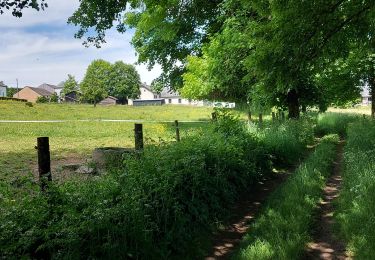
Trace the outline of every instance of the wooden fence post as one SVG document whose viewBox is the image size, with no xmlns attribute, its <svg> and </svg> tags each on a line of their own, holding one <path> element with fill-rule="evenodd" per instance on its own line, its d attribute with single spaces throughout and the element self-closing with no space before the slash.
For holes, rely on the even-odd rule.
<svg viewBox="0 0 375 260">
<path fill-rule="evenodd" d="M 263 120 L 262 113 L 259 113 L 259 124 L 262 124 L 263 122 Z"/>
<path fill-rule="evenodd" d="M 272 120 L 274 123 L 275 119 L 275 112 L 272 112 Z"/>
<path fill-rule="evenodd" d="M 283 112 L 281 112 L 282 121 L 285 121 L 285 113 Z"/>
<path fill-rule="evenodd" d="M 143 139 L 143 125 L 141 124 L 137 124 L 136 122 L 134 130 L 135 136 L 135 150 L 142 150 L 144 146 Z"/>
<path fill-rule="evenodd" d="M 248 111 L 247 117 L 248 115 L 248 121 L 251 122 L 251 116 L 252 118 L 251 111 Z"/>
<path fill-rule="evenodd" d="M 216 112 L 212 112 L 211 114 L 212 118 L 213 121 L 217 121 L 217 113 Z"/>
<path fill-rule="evenodd" d="M 50 159 L 49 138 L 47 137 L 38 137 L 37 140 L 37 144 L 36 148 L 38 151 L 38 164 L 39 178 L 40 184 L 42 191 L 44 191 L 49 181 L 52 181 L 51 166 Z"/>
<path fill-rule="evenodd" d="M 180 136 L 179 125 L 178 120 L 175 120 L 176 134 L 176 138 L 177 142 L 180 142 Z"/>
</svg>

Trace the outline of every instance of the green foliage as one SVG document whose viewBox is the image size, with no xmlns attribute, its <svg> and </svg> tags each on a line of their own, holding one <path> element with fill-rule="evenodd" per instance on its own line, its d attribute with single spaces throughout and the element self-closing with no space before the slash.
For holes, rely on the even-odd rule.
<svg viewBox="0 0 375 260">
<path fill-rule="evenodd" d="M 28 107 L 33 107 L 33 106 L 32 102 L 25 102 L 25 105 Z"/>
<path fill-rule="evenodd" d="M 118 61 L 111 65 L 109 76 L 109 89 L 108 91 L 109 95 L 113 96 L 117 98 L 122 102 L 125 102 L 128 98 L 135 99 L 140 95 L 140 88 L 141 84 L 140 77 L 134 66 L 129 64 L 126 64 L 121 61 Z"/>
<path fill-rule="evenodd" d="M 52 103 L 57 103 L 59 100 L 59 98 L 57 94 L 55 93 L 53 93 L 49 99 L 49 102 Z"/>
<path fill-rule="evenodd" d="M 318 117 L 316 126 L 314 130 L 315 134 L 319 136 L 322 136 L 328 134 L 338 134 L 343 137 L 347 136 L 346 135 L 347 128 L 349 124 L 357 121 L 361 118 L 360 117 L 359 115 L 340 113 L 325 113 L 323 114 L 319 114 Z"/>
<path fill-rule="evenodd" d="M 43 0 L 37 1 L 39 0 L 25 0 L 21 1 L 13 0 L 2 0 L 0 4 L 0 14 L 4 14 L 4 9 L 8 10 L 12 10 L 12 15 L 16 17 L 22 17 L 23 13 L 23 9 L 27 8 L 31 8 L 37 10 L 37 11 L 42 10 L 43 10 L 48 7 L 47 3 Z"/>
<path fill-rule="evenodd" d="M 82 98 L 86 101 L 91 102 L 95 105 L 104 98 L 108 96 L 108 89 L 110 78 L 111 65 L 109 62 L 102 60 L 94 60 L 88 67 L 85 75 L 80 85 L 82 93 Z"/>
<path fill-rule="evenodd" d="M 321 192 L 326 179 L 330 172 L 335 155 L 335 144 L 339 140 L 337 135 L 325 137 L 313 153 L 296 171 L 268 200 L 265 208 L 253 225 L 250 233 L 248 233 L 242 243 L 242 249 L 235 255 L 234 259 L 298 259 L 303 251 L 306 243 L 309 241 L 309 223 L 312 223 L 312 214 L 321 196 Z"/>
<path fill-rule="evenodd" d="M 49 102 L 49 98 L 48 98 L 44 96 L 39 96 L 36 101 L 36 103 L 48 103 Z"/>
<path fill-rule="evenodd" d="M 62 95 L 64 95 L 73 91 L 78 91 L 79 89 L 79 85 L 74 76 L 68 74 L 68 79 L 64 81 L 63 89 L 62 91 Z"/>
<path fill-rule="evenodd" d="M 349 245 L 348 249 L 354 253 L 355 259 L 371 259 L 375 254 L 374 246 L 375 242 L 375 235 L 373 231 L 375 230 L 375 206 L 374 202 L 375 186 L 375 126 L 374 122 L 365 120 L 348 126 L 348 137 L 344 152 L 344 164 L 343 185 L 338 204 L 339 211 L 336 217 L 339 224 L 341 233 Z"/>
<path fill-rule="evenodd" d="M 17 88 L 12 88 L 8 87 L 7 90 L 7 97 L 8 97 L 12 98 L 14 94 L 18 93 L 17 92 Z"/>
</svg>

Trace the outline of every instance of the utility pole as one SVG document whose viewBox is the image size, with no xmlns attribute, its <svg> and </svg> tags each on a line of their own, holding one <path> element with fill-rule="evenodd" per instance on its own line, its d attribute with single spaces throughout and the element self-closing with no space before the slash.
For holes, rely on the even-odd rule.
<svg viewBox="0 0 375 260">
<path fill-rule="evenodd" d="M 19 93 L 18 92 L 19 92 L 18 79 L 19 78 L 16 79 L 17 87 L 17 98 L 19 98 Z"/>
</svg>

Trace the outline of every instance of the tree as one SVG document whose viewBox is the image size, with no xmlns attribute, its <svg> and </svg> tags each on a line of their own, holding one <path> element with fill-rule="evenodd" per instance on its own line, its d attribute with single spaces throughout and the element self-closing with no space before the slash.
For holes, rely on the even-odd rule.
<svg viewBox="0 0 375 260">
<path fill-rule="evenodd" d="M 63 85 L 62 94 L 64 95 L 73 91 L 78 91 L 79 87 L 79 85 L 74 76 L 68 74 L 68 79 L 64 81 Z"/>
<path fill-rule="evenodd" d="M 23 9 L 28 8 L 32 8 L 38 11 L 43 10 L 48 7 L 47 3 L 43 0 L 37 1 L 39 0 L 2 0 L 0 3 L 0 14 L 4 14 L 4 9 L 8 10 L 11 9 L 12 11 L 12 15 L 16 17 L 22 17 L 22 13 Z"/>
<path fill-rule="evenodd" d="M 108 96 L 108 88 L 110 80 L 109 77 L 111 69 L 111 65 L 108 61 L 100 60 L 94 60 L 88 67 L 85 75 L 80 85 L 82 93 L 82 96 L 85 101 L 92 102 L 95 107 L 97 103 L 103 99 Z"/>
<path fill-rule="evenodd" d="M 17 88 L 13 88 L 9 87 L 7 89 L 7 97 L 13 97 L 13 95 L 17 93 Z"/>
<path fill-rule="evenodd" d="M 140 94 L 140 90 L 141 82 L 140 77 L 137 71 L 133 65 L 127 64 L 121 61 L 118 61 L 111 65 L 109 77 L 109 95 L 113 96 L 119 99 L 122 104 L 125 104 L 129 98 L 136 99 Z"/>
<path fill-rule="evenodd" d="M 217 31 L 220 27 L 221 21 L 216 19 L 220 11 L 219 6 L 224 0 L 194 0 L 190 1 L 180 0 L 157 1 L 149 0 L 118 1 L 116 0 L 82 0 L 78 9 L 68 21 L 73 24 L 81 27 L 75 37 L 81 38 L 88 34 L 84 44 L 88 45 L 92 44 L 98 47 L 105 42 L 105 32 L 117 21 L 117 28 L 120 32 L 124 32 L 126 28 L 135 28 L 135 34 L 132 40 L 132 43 L 138 53 L 138 62 L 145 63 L 151 68 L 157 63 L 162 66 L 163 72 L 159 80 L 165 86 L 178 87 L 182 86 L 182 80 L 181 76 L 184 71 L 187 55 L 200 53 L 202 43 L 208 41 L 208 35 Z M 92 36 L 92 29 L 96 31 L 96 35 Z"/>
</svg>

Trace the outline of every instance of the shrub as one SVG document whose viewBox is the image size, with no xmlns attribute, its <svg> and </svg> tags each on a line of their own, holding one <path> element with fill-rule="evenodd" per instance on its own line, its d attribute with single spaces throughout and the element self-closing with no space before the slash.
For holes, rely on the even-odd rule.
<svg viewBox="0 0 375 260">
<path fill-rule="evenodd" d="M 36 103 L 48 103 L 49 101 L 49 99 L 47 97 L 43 96 L 39 96 L 36 101 Z"/>
</svg>

